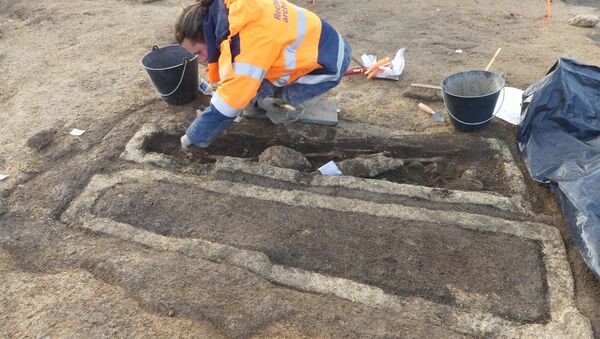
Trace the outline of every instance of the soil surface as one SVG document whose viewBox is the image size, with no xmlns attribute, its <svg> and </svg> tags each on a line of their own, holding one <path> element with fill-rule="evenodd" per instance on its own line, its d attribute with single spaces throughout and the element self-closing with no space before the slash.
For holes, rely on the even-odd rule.
<svg viewBox="0 0 600 339">
<path fill-rule="evenodd" d="M 10 176 L 0 182 L 0 284 L 4 292 L 0 297 L 0 337 L 92 336 L 171 337 L 200 336 L 248 337 L 252 336 L 277 337 L 325 336 L 334 337 L 459 337 L 454 333 L 424 322 L 397 318 L 394 314 L 332 297 L 300 292 L 274 285 L 242 269 L 153 250 L 105 236 L 84 232 L 58 221 L 61 214 L 82 191 L 93 175 L 135 166 L 118 158 L 126 143 L 145 122 L 181 124 L 181 135 L 198 108 L 206 107 L 208 97 L 180 106 L 169 106 L 159 99 L 139 61 L 153 46 L 173 43 L 172 22 L 179 7 L 192 1 L 177 0 L 108 0 L 104 1 L 70 0 L 0 0 L 0 174 Z M 569 57 L 588 64 L 600 65 L 599 30 L 568 26 L 567 19 L 578 14 L 600 14 L 597 0 L 552 1 L 552 23 L 546 22 L 544 0 L 461 1 L 319 0 L 314 8 L 309 0 L 295 0 L 295 4 L 308 7 L 333 25 L 352 45 L 354 55 L 393 56 L 397 49 L 406 47 L 406 67 L 400 81 L 369 80 L 359 76 L 349 76 L 327 96 L 341 107 L 340 122 L 359 124 L 356 130 L 384 127 L 404 132 L 453 135 L 452 144 L 445 137 L 446 146 L 467 145 L 476 150 L 475 137 L 494 137 L 504 140 L 518 157 L 514 142 L 515 128 L 495 119 L 487 129 L 469 134 L 458 134 L 449 123 L 439 124 L 417 109 L 417 101 L 401 96 L 412 82 L 438 84 L 447 76 L 458 71 L 484 68 L 498 47 L 503 50 L 491 69 L 501 74 L 510 86 L 524 88 L 541 79 L 560 56 Z M 458 264 L 440 268 L 448 249 L 435 242 L 419 249 L 422 268 L 415 262 L 407 266 L 425 273 L 403 274 L 384 269 L 387 257 L 378 257 L 368 248 L 340 248 L 346 258 L 330 253 L 326 260 L 305 256 L 300 242 L 273 247 L 246 239 L 236 240 L 248 247 L 263 246 L 273 258 L 302 267 L 308 263 L 325 271 L 336 272 L 333 263 L 348 265 L 349 271 L 336 273 L 360 275 L 359 268 L 369 271 L 374 282 L 393 291 L 393 279 L 416 283 L 413 293 L 452 303 L 444 284 L 462 272 Z M 534 321 L 545 318 L 543 287 L 539 287 L 538 245 L 504 238 L 509 245 L 503 249 L 497 236 L 481 237 L 498 257 L 483 256 L 471 265 L 494 264 L 480 269 L 489 274 L 505 274 L 512 284 L 531 292 L 531 299 L 518 302 L 509 283 L 481 277 L 460 281 L 477 293 L 497 285 L 502 295 L 493 311 L 508 318 Z M 557 227 L 564 237 L 575 282 L 577 307 L 590 321 L 600 339 L 600 284 L 583 263 L 549 191 L 528 179 L 528 197 L 534 208 L 534 219 Z M 373 230 L 373 242 L 389 236 L 397 242 L 383 241 L 404 255 L 394 259 L 411 257 L 399 244 L 403 237 L 393 234 L 385 223 Z M 495 160 L 454 158 L 455 164 L 468 163 L 481 173 L 495 173 Z M 331 227 L 319 234 L 334 243 L 342 239 L 351 242 L 356 235 Z M 424 236 L 414 225 L 401 225 L 410 241 L 422 241 Z M 170 224 L 174 236 L 190 236 L 189 225 Z M 241 227 L 245 217 L 232 210 L 227 225 Z M 452 182 L 431 183 L 432 178 L 416 177 L 407 182 L 452 186 Z M 126 219 L 127 210 L 103 200 L 106 210 L 112 209 Z M 314 129 L 327 142 L 336 128 Z M 372 268 L 357 256 L 368 252 L 376 261 Z M 482 181 L 485 187 L 499 190 L 504 183 Z M 81 137 L 68 135 L 72 127 L 87 130 Z M 457 237 L 461 231 L 449 228 L 443 237 Z M 136 193 L 131 207 L 139 206 L 144 196 Z M 528 254 L 522 268 L 514 253 Z M 173 200 L 187 206 L 181 195 L 171 192 Z M 430 105 L 447 116 L 442 103 L 436 102 Z M 423 157 L 429 153 L 417 149 L 408 156 Z M 356 225 L 367 225 L 373 221 L 356 218 Z M 464 248 L 477 253 L 484 247 L 477 245 Z M 241 211 L 254 202 L 238 201 Z M 331 150 L 320 144 L 309 152 Z M 225 206 L 206 194 L 213 206 Z M 266 129 L 257 139 L 274 136 Z M 220 233 L 223 240 L 234 241 L 230 234 Z M 200 213 L 195 206 L 184 213 Z M 435 240 L 444 238 L 439 234 L 428 234 Z M 323 246 L 316 239 L 307 246 Z M 252 124 L 243 123 L 233 129 L 242 129 Z M 298 258 L 285 251 L 295 248 Z M 522 173 L 529 178 L 526 168 L 520 163 Z M 148 204 L 148 216 L 156 211 Z M 416 289 L 421 282 L 427 291 Z"/>
<path fill-rule="evenodd" d="M 105 334 L 105 336 L 211 338 L 280 337 L 367 337 L 371 336 L 412 338 L 427 337 L 462 338 L 463 336 L 428 323 L 401 318 L 389 313 L 328 296 L 300 292 L 276 286 L 242 269 L 221 265 L 204 260 L 187 258 L 171 253 L 158 252 L 105 237 L 90 238 L 88 234 L 66 229 L 61 225 L 49 222 L 44 225 L 46 234 L 57 240 L 52 244 L 25 246 L 7 244 L 7 249 L 13 254 L 1 253 L 0 282 L 10 287 L 0 297 L 0 305 L 2 326 L 0 333 L 4 337 L 25 337 L 31 332 L 60 337 L 66 333 L 78 336 Z M 35 236 L 21 228 L 10 227 L 15 237 Z M 15 225 L 26 220 L 10 218 L 10 222 Z M 56 271 L 47 271 L 50 266 Z"/>
<path fill-rule="evenodd" d="M 472 294 L 489 297 L 484 310 L 520 322 L 543 322 L 547 315 L 540 247 L 537 243 L 505 235 L 484 235 L 449 225 L 423 224 L 328 210 L 303 208 L 203 191 L 196 188 L 157 182 L 153 185 L 124 184 L 108 190 L 95 205 L 94 214 L 141 227 L 166 236 L 199 238 L 265 253 L 275 262 L 378 286 L 387 292 L 407 296 L 418 296 L 442 303 L 459 305 L 450 288 L 458 288 Z M 253 220 L 262 220 L 259 225 Z M 204 207 L 198 208 L 198 201 Z"/>
</svg>

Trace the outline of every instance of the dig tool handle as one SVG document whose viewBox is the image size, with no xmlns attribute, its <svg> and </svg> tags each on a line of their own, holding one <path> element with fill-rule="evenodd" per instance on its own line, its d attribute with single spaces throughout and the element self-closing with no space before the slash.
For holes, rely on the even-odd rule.
<svg viewBox="0 0 600 339">
<path fill-rule="evenodd" d="M 349 68 L 344 74 L 345 76 L 349 75 L 360 74 L 364 73 L 367 69 L 366 67 L 360 67 L 358 68 Z"/>
<path fill-rule="evenodd" d="M 416 83 L 412 83 L 411 86 L 411 87 L 422 88 L 431 89 L 442 90 L 442 87 L 440 86 L 425 84 Z"/>
<path fill-rule="evenodd" d="M 489 71 L 489 70 L 492 66 L 496 60 L 501 51 L 501 48 L 498 48 L 492 59 L 490 61 L 485 69 L 485 71 Z"/>
<path fill-rule="evenodd" d="M 434 110 L 425 104 L 421 103 L 418 104 L 419 109 L 420 109 L 425 112 L 431 114 L 429 115 L 433 115 L 435 112 Z"/>
</svg>

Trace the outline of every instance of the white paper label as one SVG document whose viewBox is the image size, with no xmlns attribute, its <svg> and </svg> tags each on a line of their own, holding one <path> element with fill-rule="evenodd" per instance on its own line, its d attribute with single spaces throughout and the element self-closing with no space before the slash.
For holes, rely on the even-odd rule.
<svg viewBox="0 0 600 339">
<path fill-rule="evenodd" d="M 75 129 L 77 128 L 73 129 L 70 133 L 70 135 L 76 136 L 80 136 L 86 132 L 85 130 Z"/>
</svg>

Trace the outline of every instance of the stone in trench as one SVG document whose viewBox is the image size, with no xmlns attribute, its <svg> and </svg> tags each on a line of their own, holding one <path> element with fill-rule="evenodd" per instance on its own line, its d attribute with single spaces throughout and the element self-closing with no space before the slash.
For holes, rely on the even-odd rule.
<svg viewBox="0 0 600 339">
<path fill-rule="evenodd" d="M 258 162 L 261 164 L 303 171 L 310 170 L 312 167 L 310 163 L 305 156 L 301 153 L 292 149 L 282 146 L 271 146 L 263 151 L 259 156 Z"/>
<path fill-rule="evenodd" d="M 479 176 L 476 170 L 474 169 L 468 169 L 464 171 L 461 176 L 461 179 L 468 180 L 478 180 L 479 178 Z"/>
<path fill-rule="evenodd" d="M 405 165 L 403 159 L 398 159 L 386 156 L 384 153 L 375 153 L 377 154 L 366 155 L 357 157 L 357 158 L 340 161 L 337 165 L 343 175 L 371 178 L 383 173 L 400 168 Z"/>
<path fill-rule="evenodd" d="M 484 185 L 481 181 L 480 174 L 476 169 L 470 168 L 463 172 L 461 176 L 457 181 L 456 185 L 458 189 L 472 191 L 479 191 L 484 189 Z"/>
<path fill-rule="evenodd" d="M 569 24 L 574 26 L 590 28 L 595 27 L 600 21 L 600 16 L 594 15 L 585 14 L 581 15 L 578 15 L 568 20 Z"/>
<path fill-rule="evenodd" d="M 41 150 L 53 142 L 57 133 L 56 129 L 50 128 L 52 129 L 41 130 L 43 131 L 38 132 L 32 136 L 27 140 L 27 146 L 32 149 L 37 151 Z"/>
</svg>

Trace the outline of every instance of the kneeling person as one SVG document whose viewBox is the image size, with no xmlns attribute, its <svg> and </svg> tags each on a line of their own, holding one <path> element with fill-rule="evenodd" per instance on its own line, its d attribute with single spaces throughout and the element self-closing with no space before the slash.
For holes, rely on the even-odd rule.
<svg viewBox="0 0 600 339">
<path fill-rule="evenodd" d="M 294 5 L 285 0 L 202 0 L 183 9 L 177 17 L 175 28 L 176 39 L 186 50 L 198 56 L 200 62 L 208 64 L 207 72 L 209 82 L 214 83 L 220 81 L 221 85 L 213 95 L 210 106 L 190 125 L 181 140 L 182 147 L 186 148 L 191 145 L 206 147 L 231 124 L 242 111 L 249 117 L 267 116 L 275 123 L 293 122 L 299 118 L 303 111 L 302 104 L 338 85 L 351 60 L 351 47 L 329 24 L 310 11 Z M 293 112 L 284 107 L 294 106 Z"/>
</svg>

